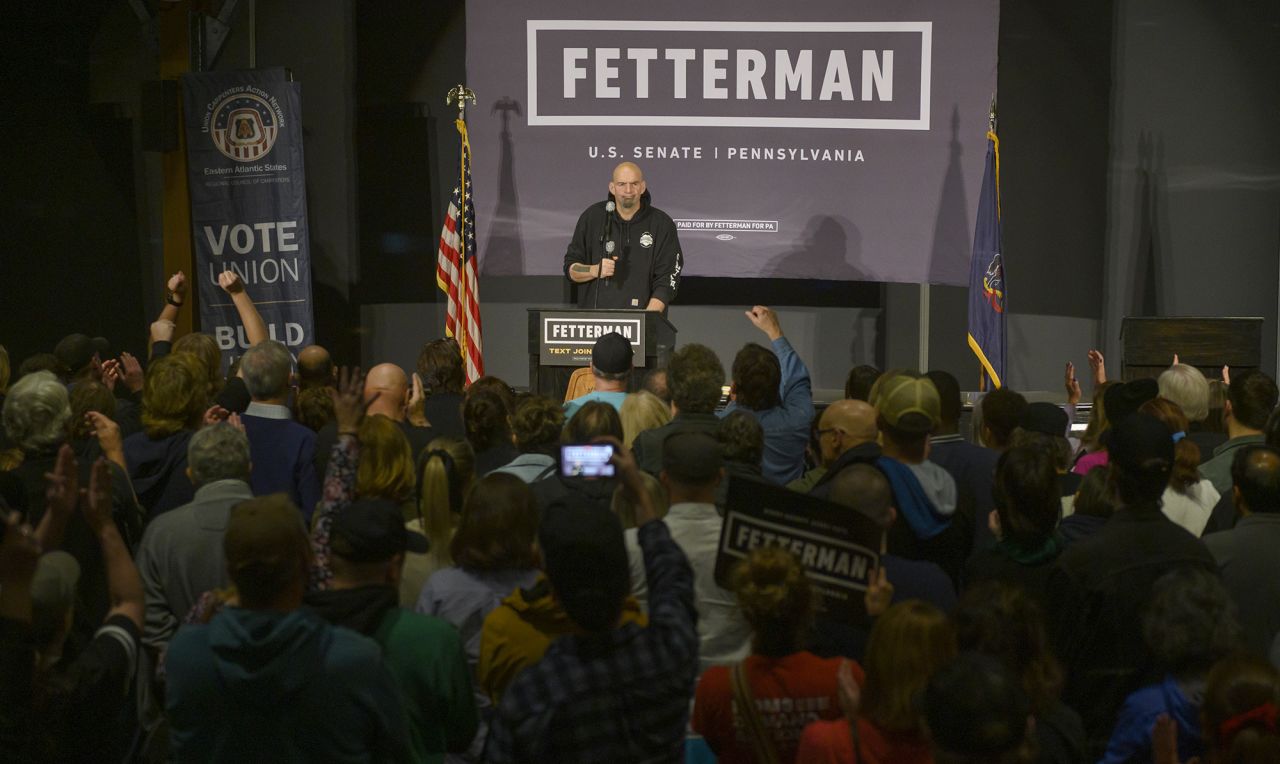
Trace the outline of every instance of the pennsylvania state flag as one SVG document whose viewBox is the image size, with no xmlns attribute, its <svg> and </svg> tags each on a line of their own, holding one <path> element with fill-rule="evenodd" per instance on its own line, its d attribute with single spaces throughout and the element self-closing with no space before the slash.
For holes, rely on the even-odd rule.
<svg viewBox="0 0 1280 764">
<path fill-rule="evenodd" d="M 999 190 L 999 141 L 994 131 L 987 131 L 988 144 L 985 167 L 979 201 L 970 271 L 968 321 L 968 343 L 980 362 L 984 379 L 990 379 L 996 389 L 1003 385 L 1006 366 L 1006 288 L 1001 246 L 1001 228 Z"/>
</svg>

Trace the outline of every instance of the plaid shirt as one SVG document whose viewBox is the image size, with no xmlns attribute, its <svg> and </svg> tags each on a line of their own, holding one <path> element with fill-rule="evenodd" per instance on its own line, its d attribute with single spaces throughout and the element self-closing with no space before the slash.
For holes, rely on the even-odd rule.
<svg viewBox="0 0 1280 764">
<path fill-rule="evenodd" d="M 662 521 L 652 521 L 638 530 L 649 590 L 650 622 L 648 628 L 629 623 L 601 636 L 565 635 L 552 644 L 540 662 L 522 672 L 505 693 L 489 732 L 486 753 L 487 762 L 683 762 L 683 743 L 697 670 L 698 646 L 692 568 Z"/>
</svg>

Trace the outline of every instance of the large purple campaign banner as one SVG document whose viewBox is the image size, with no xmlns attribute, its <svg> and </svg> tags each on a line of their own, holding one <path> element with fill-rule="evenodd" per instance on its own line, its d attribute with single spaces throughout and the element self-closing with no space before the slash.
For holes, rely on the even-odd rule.
<svg viewBox="0 0 1280 764">
<path fill-rule="evenodd" d="M 625 160 L 641 167 L 654 205 L 676 220 L 687 275 L 966 284 L 989 109 L 995 91 L 998 0 L 935 0 L 911 2 L 828 0 L 651 1 L 626 7 L 579 0 L 467 0 L 467 80 L 480 102 L 468 115 L 482 273 L 558 275 L 575 222 L 586 206 L 606 198 L 612 167 Z"/>
</svg>

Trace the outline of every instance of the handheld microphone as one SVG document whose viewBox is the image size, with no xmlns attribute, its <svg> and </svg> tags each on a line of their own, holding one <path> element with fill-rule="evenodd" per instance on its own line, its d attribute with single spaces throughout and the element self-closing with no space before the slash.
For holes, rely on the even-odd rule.
<svg viewBox="0 0 1280 764">
<path fill-rule="evenodd" d="M 605 253 L 616 261 L 616 256 L 612 256 L 615 245 L 612 239 L 612 222 L 613 214 L 616 209 L 616 205 L 611 197 L 605 204 L 606 218 L 605 227 L 601 239 L 605 244 Z M 610 279 L 606 277 L 605 282 L 606 287 L 610 283 Z"/>
</svg>

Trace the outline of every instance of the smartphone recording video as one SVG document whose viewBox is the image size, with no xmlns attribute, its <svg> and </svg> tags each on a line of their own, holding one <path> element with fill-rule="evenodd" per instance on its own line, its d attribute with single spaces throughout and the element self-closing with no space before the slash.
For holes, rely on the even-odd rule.
<svg viewBox="0 0 1280 764">
<path fill-rule="evenodd" d="M 565 477 L 612 477 L 615 473 L 611 460 L 613 453 L 613 445 L 566 445 L 561 447 L 561 474 Z"/>
</svg>

